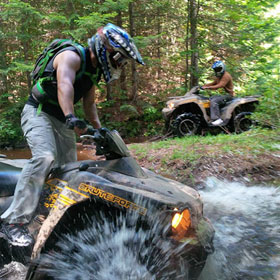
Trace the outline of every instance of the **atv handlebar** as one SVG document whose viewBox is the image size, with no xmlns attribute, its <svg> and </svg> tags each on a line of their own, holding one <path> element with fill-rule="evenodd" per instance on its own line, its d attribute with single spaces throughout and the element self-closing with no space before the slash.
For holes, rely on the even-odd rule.
<svg viewBox="0 0 280 280">
<path fill-rule="evenodd" d="M 99 131 L 99 129 L 95 129 L 90 127 L 88 127 L 86 132 L 82 135 L 79 137 L 82 139 L 88 138 L 92 139 L 95 143 L 99 143 L 100 141 L 104 140 L 104 138 Z M 103 129 L 105 128 L 100 128 Z"/>
<path fill-rule="evenodd" d="M 124 157 L 128 157 L 131 155 L 130 154 L 123 140 L 117 131 L 115 130 L 110 131 L 109 129 L 102 127 L 104 128 L 97 129 L 91 128 L 89 127 L 86 132 L 86 133 L 79 137 L 83 139 L 87 138 L 92 139 L 96 146 L 96 155 L 103 155 L 105 156 L 107 160 L 114 159 L 116 159 Z"/>
</svg>

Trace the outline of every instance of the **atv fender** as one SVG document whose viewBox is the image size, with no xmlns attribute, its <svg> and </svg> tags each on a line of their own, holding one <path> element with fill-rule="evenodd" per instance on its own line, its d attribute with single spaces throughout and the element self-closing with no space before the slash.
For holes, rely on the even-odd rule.
<svg viewBox="0 0 280 280">
<path fill-rule="evenodd" d="M 46 184 L 60 190 L 60 191 L 55 201 L 52 205 L 48 216 L 40 229 L 34 246 L 31 259 L 34 259 L 38 257 L 46 241 L 62 217 L 69 208 L 74 205 L 90 199 L 99 199 L 105 203 L 112 202 L 114 197 L 116 198 L 114 201 L 114 206 L 122 208 L 123 204 L 127 208 L 131 207 L 139 212 L 139 214 L 146 214 L 147 209 L 135 204 L 131 201 L 127 201 L 127 195 L 132 192 L 125 191 L 125 187 L 114 183 L 95 174 L 85 171 L 75 171 L 69 177 L 69 181 L 65 181 L 58 178 L 52 178 L 46 182 Z M 115 196 L 117 192 L 119 196 Z"/>
<path fill-rule="evenodd" d="M 254 103 L 259 103 L 258 98 L 254 97 L 245 97 L 243 98 L 237 98 L 232 101 L 229 105 L 222 108 L 221 116 L 223 120 L 227 120 L 231 119 L 233 113 L 236 108 L 241 105 L 245 104 Z"/>
<path fill-rule="evenodd" d="M 185 112 L 189 112 L 197 114 L 203 114 L 204 119 L 207 120 L 209 119 L 205 109 L 210 107 L 210 103 L 209 98 L 203 98 L 197 94 L 193 94 L 190 90 L 186 95 L 179 97 L 173 98 L 175 99 L 170 100 L 166 103 L 166 107 L 162 109 L 162 113 L 165 120 L 169 120 L 172 116 L 184 113 Z M 173 108 L 171 109 L 172 108 L 168 105 L 173 104 Z M 186 109 L 185 110 L 181 107 L 186 107 Z"/>
</svg>

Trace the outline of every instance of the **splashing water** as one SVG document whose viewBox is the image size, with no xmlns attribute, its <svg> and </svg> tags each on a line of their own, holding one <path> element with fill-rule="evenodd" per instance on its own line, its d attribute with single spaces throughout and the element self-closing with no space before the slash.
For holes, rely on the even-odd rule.
<svg viewBox="0 0 280 280">
<path fill-rule="evenodd" d="M 55 277 L 59 280 L 90 279 L 94 280 L 117 279 L 153 279 L 149 274 L 146 268 L 138 263 L 135 253 L 125 246 L 126 242 L 131 242 L 135 236 L 135 232 L 129 229 L 124 226 L 118 231 L 110 224 L 106 222 L 102 228 L 102 234 L 99 227 L 91 227 L 78 233 L 77 236 L 67 236 L 57 245 L 61 249 L 61 253 L 56 253 L 52 255 L 47 255 L 44 263 L 51 268 L 45 270 L 49 273 L 48 274 Z M 55 268 L 51 265 L 55 260 Z"/>
<path fill-rule="evenodd" d="M 204 214 L 209 217 L 215 228 L 216 232 L 214 243 L 215 253 L 208 258 L 207 264 L 199 280 L 265 280 L 280 279 L 280 195 L 279 188 L 259 186 L 247 187 L 238 183 L 233 183 L 223 182 L 210 177 L 207 181 L 207 186 L 204 190 L 200 191 L 204 204 Z"/>
<path fill-rule="evenodd" d="M 1 269 L 0 274 L 0 279 L 7 280 L 21 280 L 25 279 L 25 276 L 27 272 L 27 267 L 22 264 L 18 262 L 14 262 L 14 261 L 6 265 Z"/>
<path fill-rule="evenodd" d="M 209 256 L 205 267 L 199 280 L 280 280 L 280 196 L 279 187 L 257 186 L 247 187 L 239 183 L 231 183 L 220 181 L 214 178 L 208 178 L 205 189 L 199 191 L 204 203 L 204 213 L 212 222 L 216 231 L 214 243 L 215 253 Z M 177 279 L 170 273 L 163 273 L 155 270 L 161 267 L 163 271 L 169 265 L 168 260 L 170 256 L 171 249 L 169 245 L 156 238 L 161 222 L 157 216 L 152 219 L 153 227 L 148 231 L 139 230 L 136 232 L 134 227 L 128 224 L 125 216 L 120 216 L 115 225 L 106 221 L 106 217 L 103 215 L 104 225 L 88 219 L 92 223 L 91 227 L 80 232 L 75 236 L 66 235 L 59 245 L 61 252 L 47 255 L 45 259 L 46 264 L 56 264 L 46 270 L 58 280 L 108 280 L 152 280 L 156 279 L 165 280 L 172 280 Z M 152 241 L 161 249 L 161 253 L 154 251 L 148 244 Z M 11 278 L 11 280 L 19 280 L 19 278 Z M 182 268 L 182 272 L 188 269 Z"/>
<path fill-rule="evenodd" d="M 153 226 L 148 230 L 140 228 L 136 230 L 136 222 L 138 215 L 129 214 L 129 216 L 122 215 L 118 218 L 116 223 L 109 222 L 104 213 L 100 212 L 99 214 L 103 223 L 97 222 L 89 217 L 88 222 L 91 226 L 84 230 L 79 232 L 76 236 L 71 235 L 67 235 L 57 244 L 59 249 L 56 253 L 44 255 L 42 262 L 43 262 L 45 267 L 41 270 L 58 280 L 124 280 L 150 280 L 161 279 L 163 280 L 178 279 L 178 272 L 170 269 L 170 259 L 171 254 L 175 254 L 180 255 L 183 246 L 176 249 L 172 248 L 170 242 L 163 241 L 158 233 L 168 229 L 162 228 L 162 221 L 160 217 L 154 216 L 148 224 Z M 186 267 L 182 267 L 181 273 L 187 274 L 188 272 Z"/>
</svg>

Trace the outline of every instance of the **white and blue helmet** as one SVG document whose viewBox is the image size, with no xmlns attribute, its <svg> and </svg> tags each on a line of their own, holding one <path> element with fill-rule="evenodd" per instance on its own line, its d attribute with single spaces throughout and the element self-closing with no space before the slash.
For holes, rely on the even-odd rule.
<svg viewBox="0 0 280 280">
<path fill-rule="evenodd" d="M 213 65 L 212 64 L 212 68 L 215 72 L 215 76 L 220 77 L 222 77 L 225 72 L 226 68 L 225 64 L 221 61 L 215 61 Z"/>
<path fill-rule="evenodd" d="M 141 64 L 144 65 L 142 58 L 133 40 L 127 32 L 119 27 L 110 23 L 105 26 L 98 29 L 97 33 L 91 38 L 88 41 L 89 46 L 93 51 L 97 58 L 99 63 L 101 66 L 104 78 L 107 84 L 119 78 L 121 73 L 122 67 L 126 64 L 128 60 L 132 59 Z"/>
</svg>

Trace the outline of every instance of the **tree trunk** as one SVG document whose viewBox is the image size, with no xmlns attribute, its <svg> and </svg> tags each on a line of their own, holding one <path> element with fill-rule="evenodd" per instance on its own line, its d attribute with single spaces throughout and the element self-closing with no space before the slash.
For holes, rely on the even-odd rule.
<svg viewBox="0 0 280 280">
<path fill-rule="evenodd" d="M 191 37 L 190 41 L 191 53 L 191 69 L 190 84 L 190 88 L 191 88 L 198 85 L 198 55 L 197 34 L 197 23 L 198 5 L 196 1 L 197 0 L 190 0 L 190 12 L 189 10 L 190 16 L 189 14 L 190 20 L 190 27 Z"/>
<path fill-rule="evenodd" d="M 24 57 L 24 59 L 27 64 L 28 61 L 28 51 L 30 48 L 28 44 L 28 42 L 24 41 L 22 43 L 23 47 Z M 26 77 L 29 93 L 31 90 L 32 85 L 31 81 L 30 72 L 26 72 Z"/>
<path fill-rule="evenodd" d="M 120 93 L 121 95 L 122 93 L 127 91 L 126 82 L 126 75 L 125 68 L 123 68 L 121 72 L 119 83 L 119 87 Z M 117 25 L 120 27 L 122 27 L 123 22 L 122 21 L 122 15 L 121 11 L 118 11 L 118 14 L 116 18 Z"/>
<path fill-rule="evenodd" d="M 135 101 L 137 98 L 137 88 L 138 86 L 137 81 L 136 62 L 133 60 L 131 64 L 131 77 L 132 85 L 131 89 L 130 100 L 131 100 Z M 131 2 L 129 4 L 129 16 L 130 30 L 130 34 L 132 38 L 135 34 L 134 17 L 133 5 L 135 4 L 132 2 Z"/>
<path fill-rule="evenodd" d="M 110 84 L 106 84 L 106 99 L 107 101 L 112 100 L 112 97 L 111 92 L 112 94 L 111 85 Z"/>
<path fill-rule="evenodd" d="M 161 43 L 161 39 L 162 38 L 158 37 L 157 44 L 157 56 L 158 62 L 157 73 L 156 77 L 159 81 L 161 78 L 161 49 L 160 51 Z M 157 35 L 161 34 L 161 23 L 160 19 L 161 17 L 160 12 L 161 14 L 161 8 L 159 7 L 157 7 Z"/>
<path fill-rule="evenodd" d="M 189 43 L 190 25 L 190 3 L 188 0 L 187 5 L 187 10 L 188 14 L 187 18 L 186 35 L 186 40 L 185 44 L 186 48 L 186 69 L 185 82 L 185 86 L 188 91 L 189 89 L 190 82 L 189 77 L 189 71 L 190 73 L 189 64 Z"/>
<path fill-rule="evenodd" d="M 4 108 L 6 103 L 8 102 L 8 98 L 3 98 L 3 94 L 8 92 L 8 89 L 7 78 L 6 74 L 0 74 L 0 93 L 1 101 L 0 108 L 2 107 Z M 8 48 L 7 47 L 5 44 L 4 40 L 1 39 L 0 42 L 0 60 L 1 68 L 2 70 L 6 70 L 7 66 L 6 56 L 5 50 L 6 52 Z M 0 25 L 2 25 L 2 21 L 0 18 Z"/>
</svg>

